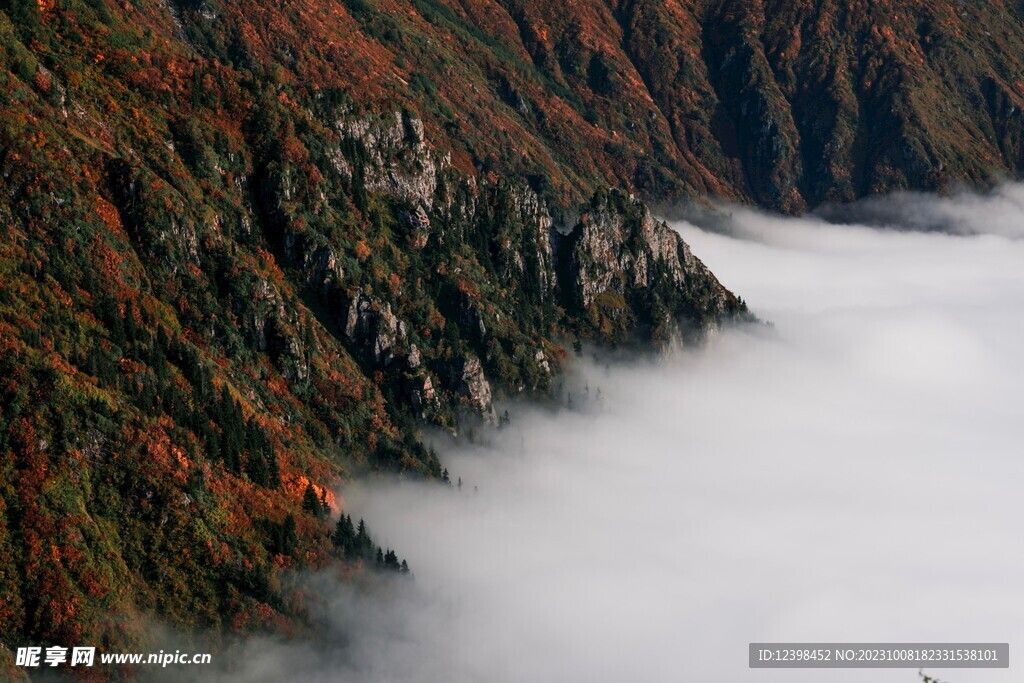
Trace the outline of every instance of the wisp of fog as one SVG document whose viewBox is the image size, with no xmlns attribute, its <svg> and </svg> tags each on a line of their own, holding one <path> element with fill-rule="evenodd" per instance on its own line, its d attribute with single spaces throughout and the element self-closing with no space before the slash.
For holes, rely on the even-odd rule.
<svg viewBox="0 0 1024 683">
<path fill-rule="evenodd" d="M 748 642 L 997 642 L 1024 643 L 1024 418 L 1024 244 L 1021 188 L 1009 187 L 987 198 L 900 198 L 872 203 L 872 226 L 778 217 L 729 207 L 726 234 L 681 221 L 674 226 L 718 276 L 771 325 L 722 329 L 703 346 L 662 358 L 609 363 L 586 354 L 571 370 L 574 408 L 557 410 L 510 404 L 511 424 L 475 443 L 438 441 L 443 462 L 462 487 L 401 481 L 362 483 L 342 492 L 353 513 L 369 520 L 375 537 L 409 559 L 416 578 L 381 597 L 357 597 L 342 587 L 331 607 L 332 621 L 348 634 L 344 665 L 307 674 L 310 680 L 551 682 L 691 681 L 701 683 L 859 681 L 913 683 L 916 670 L 748 670 Z M 931 670 L 949 683 L 1011 682 L 1015 671 Z M 944 233 L 920 222 L 928 215 L 949 217 Z"/>
</svg>

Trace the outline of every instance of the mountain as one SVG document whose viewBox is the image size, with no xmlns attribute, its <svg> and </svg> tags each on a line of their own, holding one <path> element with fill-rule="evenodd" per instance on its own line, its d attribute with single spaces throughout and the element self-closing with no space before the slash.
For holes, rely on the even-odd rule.
<svg viewBox="0 0 1024 683">
<path fill-rule="evenodd" d="M 1024 162 L 1021 125 L 1024 10 L 1019 2 L 953 3 L 934 1 L 722 1 L 522 2 L 455 1 L 367 2 L 336 6 L 208 2 L 177 5 L 180 36 L 200 54 L 215 56 L 223 67 L 248 71 L 272 61 L 288 84 L 338 88 L 376 111 L 408 106 L 423 116 L 430 139 L 451 154 L 454 166 L 466 172 L 513 173 L 551 183 L 562 195 L 577 199 L 603 184 L 631 188 L 649 198 L 670 199 L 709 193 L 788 212 L 896 189 L 941 189 L 958 180 L 981 184 L 1019 173 Z M 166 33 L 174 19 L 166 12 L 151 19 Z"/>
<path fill-rule="evenodd" d="M 861 2 L 654 2 L 431 0 L 239 0 L 7 0 L 0 11 L 0 636 L 3 645 L 94 642 L 128 650 L 144 638 L 144 614 L 186 630 L 293 629 L 303 610 L 280 584 L 288 569 L 358 561 L 334 544 L 323 507 L 342 508 L 331 492 L 338 482 L 373 469 L 442 478 L 438 457 L 419 439 L 424 424 L 453 429 L 463 420 L 494 421 L 493 395 L 556 395 L 558 373 L 577 342 L 663 345 L 747 312 L 647 205 L 715 197 L 791 212 L 889 190 L 990 184 L 1022 170 L 1024 11 L 1019 3 Z"/>
</svg>

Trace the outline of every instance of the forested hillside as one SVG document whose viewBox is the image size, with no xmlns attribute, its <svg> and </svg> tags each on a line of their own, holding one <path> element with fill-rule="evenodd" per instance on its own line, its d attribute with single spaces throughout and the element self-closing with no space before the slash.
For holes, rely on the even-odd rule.
<svg viewBox="0 0 1024 683">
<path fill-rule="evenodd" d="M 987 184 L 1022 168 L 1024 28 L 1020 4 L 912 2 L 491 2 L 487 0 L 313 0 L 7 0 L 0 15 L 0 642 L 129 645 L 143 638 L 136 617 L 151 614 L 181 629 L 288 629 L 302 610 L 280 588 L 288 568 L 374 562 L 377 546 L 350 518 L 335 530 L 336 485 L 373 469 L 441 479 L 442 467 L 420 436 L 425 425 L 454 430 L 462 420 L 495 421 L 494 396 L 552 395 L 575 342 L 665 345 L 746 311 L 645 203 L 714 196 L 790 211 L 899 188 L 941 189 L 956 181 Z M 396 569 L 399 555 L 381 550 L 381 563 Z"/>
</svg>

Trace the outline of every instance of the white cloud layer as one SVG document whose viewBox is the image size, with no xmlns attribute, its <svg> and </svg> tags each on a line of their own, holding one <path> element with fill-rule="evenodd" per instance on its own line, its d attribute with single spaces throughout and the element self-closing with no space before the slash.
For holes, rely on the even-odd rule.
<svg viewBox="0 0 1024 683">
<path fill-rule="evenodd" d="M 357 598 L 340 588 L 333 619 L 352 638 L 341 664 L 319 669 L 307 680 L 565 682 L 819 683 L 830 682 L 914 683 L 915 670 L 749 671 L 745 651 L 750 641 L 1009 641 L 1013 652 L 1024 643 L 1024 255 L 1022 189 L 1013 185 L 991 197 L 876 201 L 886 226 L 830 225 L 817 218 L 791 220 L 733 208 L 727 236 L 680 222 L 676 227 L 711 268 L 774 328 L 723 330 L 704 348 L 656 362 L 580 363 L 573 380 L 591 393 L 575 392 L 576 412 L 510 405 L 514 422 L 483 445 L 441 445 L 445 466 L 466 482 L 461 490 L 404 482 L 365 484 L 344 493 L 357 516 L 366 516 L 378 541 L 395 548 L 412 564 L 416 581 L 389 598 Z M 1016 669 L 933 671 L 949 683 L 1001 683 L 1020 679 Z M 924 214 L 952 220 L 947 233 L 917 232 Z"/>
<path fill-rule="evenodd" d="M 1017 239 L 1024 238 L 1024 184 L 1008 183 L 995 188 L 985 195 L 974 194 L 965 190 L 943 197 L 917 192 L 905 192 L 887 196 L 866 199 L 853 204 L 824 207 L 819 214 L 839 222 L 858 222 L 880 227 L 922 231 L 938 231 L 964 235 L 994 234 Z"/>
<path fill-rule="evenodd" d="M 868 204 L 875 227 L 776 217 L 733 208 L 728 237 L 679 222 L 677 228 L 709 266 L 775 328 L 723 331 L 705 348 L 656 363 L 580 367 L 578 382 L 603 395 L 577 414 L 516 407 L 513 424 L 485 446 L 445 448 L 445 465 L 467 482 L 461 493 L 402 482 L 348 494 L 386 542 L 410 558 L 422 598 L 396 652 L 384 645 L 370 655 L 381 667 L 378 680 L 527 681 L 867 681 L 916 681 L 915 670 L 773 672 L 746 669 L 746 644 L 751 641 L 1024 641 L 1024 242 L 1024 190 L 1010 185 L 990 197 L 925 198 L 911 195 Z M 937 671 L 954 683 L 1015 681 L 1011 671 Z M 416 662 L 402 661 L 409 641 L 421 643 Z"/>
</svg>

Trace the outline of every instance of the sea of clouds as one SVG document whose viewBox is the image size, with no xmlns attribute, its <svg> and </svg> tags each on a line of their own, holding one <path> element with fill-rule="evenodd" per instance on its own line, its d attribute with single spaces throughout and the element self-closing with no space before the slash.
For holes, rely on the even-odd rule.
<svg viewBox="0 0 1024 683">
<path fill-rule="evenodd" d="M 364 482 L 342 491 L 350 510 L 369 521 L 376 538 L 409 559 L 415 578 L 369 594 L 319 578 L 335 647 L 297 651 L 268 645 L 249 653 L 254 667 L 269 680 L 282 671 L 301 671 L 306 680 L 555 682 L 692 681 L 696 683 L 915 682 L 916 670 L 748 670 L 747 643 L 766 641 L 1011 642 L 1011 652 L 1024 641 L 1024 244 L 1024 192 L 1010 185 L 987 197 L 926 198 L 912 194 L 860 205 L 824 217 L 786 218 L 722 207 L 711 232 L 687 221 L 674 224 L 698 256 L 769 325 L 722 329 L 705 346 L 658 359 L 608 362 L 589 353 L 572 369 L 573 410 L 511 404 L 511 424 L 474 444 L 437 439 L 441 458 L 461 488 L 403 481 Z M 931 670 L 948 683 L 1001 683 L 1020 679 L 1018 670 Z"/>
</svg>

